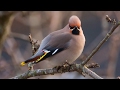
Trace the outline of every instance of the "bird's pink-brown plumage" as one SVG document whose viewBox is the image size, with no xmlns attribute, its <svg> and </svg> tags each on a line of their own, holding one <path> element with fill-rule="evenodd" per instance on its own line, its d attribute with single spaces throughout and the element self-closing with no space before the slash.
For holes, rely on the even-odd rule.
<svg viewBox="0 0 120 90">
<path fill-rule="evenodd" d="M 44 60 L 48 60 L 49 64 L 52 67 L 50 68 L 60 65 L 62 65 L 67 59 L 68 63 L 71 63 L 75 61 L 81 54 L 84 48 L 85 42 L 85 37 L 82 30 L 81 23 L 80 19 L 76 16 L 74 15 L 70 17 L 69 22 L 63 29 L 58 30 L 51 33 L 43 39 L 38 50 L 37 51 L 32 57 L 25 61 L 28 62 L 26 63 L 33 61 L 34 61 L 41 57 L 44 53 L 43 51 L 44 49 L 49 51 L 53 52 L 58 49 L 58 53 L 57 51 L 56 53 L 52 55 L 52 54 L 49 55 L 42 59 Z M 72 33 L 72 29 L 69 28 L 74 27 L 76 26 L 79 28 L 79 32 L 78 36 L 76 33 L 76 35 Z"/>
</svg>

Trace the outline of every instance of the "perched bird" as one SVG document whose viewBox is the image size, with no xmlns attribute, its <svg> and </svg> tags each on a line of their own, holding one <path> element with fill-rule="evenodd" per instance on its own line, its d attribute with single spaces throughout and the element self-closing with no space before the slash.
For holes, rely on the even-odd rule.
<svg viewBox="0 0 120 90">
<path fill-rule="evenodd" d="M 74 15 L 70 17 L 69 20 L 68 24 L 62 29 L 55 31 L 46 36 L 42 41 L 40 45 L 40 46 L 37 51 L 33 56 L 21 63 L 22 66 L 26 64 L 27 63 L 32 62 L 36 63 L 40 62 L 44 60 L 48 60 L 50 65 L 51 65 L 51 68 L 57 66 L 63 65 L 63 63 L 65 63 L 66 59 L 68 63 L 70 64 L 76 60 L 81 54 L 84 48 L 85 42 L 85 37 L 82 30 L 81 23 L 80 19 L 76 16 Z"/>
</svg>

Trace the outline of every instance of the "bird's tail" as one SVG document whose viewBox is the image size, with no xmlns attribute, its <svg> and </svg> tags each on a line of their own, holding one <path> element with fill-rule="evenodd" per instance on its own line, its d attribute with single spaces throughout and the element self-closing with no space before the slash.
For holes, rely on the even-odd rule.
<svg viewBox="0 0 120 90">
<path fill-rule="evenodd" d="M 19 65 L 23 66 L 30 62 L 36 61 L 35 62 L 37 63 L 43 60 L 44 58 L 47 54 L 48 53 L 50 52 L 46 52 L 41 56 L 35 56 L 37 57 L 34 56 L 27 60 L 20 63 L 22 64 Z"/>
<path fill-rule="evenodd" d="M 26 64 L 24 61 L 23 62 L 22 61 L 20 65 L 23 66 Z"/>
<path fill-rule="evenodd" d="M 21 64 L 19 65 L 23 66 L 27 64 L 28 62 L 32 62 L 34 60 L 32 59 L 28 59 L 28 60 L 21 62 Z"/>
<path fill-rule="evenodd" d="M 34 58 L 32 57 L 28 59 L 20 63 L 22 64 L 19 65 L 23 66 L 30 62 L 32 62 L 39 58 L 40 57 L 36 57 Z"/>
<path fill-rule="evenodd" d="M 36 61 L 35 62 L 37 63 L 43 59 L 43 57 L 47 54 L 44 55 L 40 57 L 41 56 L 32 57 L 20 63 L 22 64 L 19 65 L 23 66 L 30 62 Z"/>
</svg>

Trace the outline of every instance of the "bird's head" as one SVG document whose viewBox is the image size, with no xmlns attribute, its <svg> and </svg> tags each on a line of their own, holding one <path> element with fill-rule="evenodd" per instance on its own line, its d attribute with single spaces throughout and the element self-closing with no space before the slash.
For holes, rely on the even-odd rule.
<svg viewBox="0 0 120 90">
<path fill-rule="evenodd" d="M 69 28 L 73 35 L 74 34 L 75 35 L 79 35 L 80 33 L 81 23 L 80 19 L 76 16 L 74 15 L 70 17 L 69 22 Z"/>
</svg>

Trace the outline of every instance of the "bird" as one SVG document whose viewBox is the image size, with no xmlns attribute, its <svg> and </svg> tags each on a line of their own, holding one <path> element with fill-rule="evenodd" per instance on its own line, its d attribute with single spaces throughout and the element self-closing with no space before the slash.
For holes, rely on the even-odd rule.
<svg viewBox="0 0 120 90">
<path fill-rule="evenodd" d="M 73 16 L 69 17 L 68 24 L 61 29 L 54 31 L 49 34 L 45 37 L 44 38 L 41 42 L 41 43 L 38 49 L 35 54 L 28 59 L 22 62 L 21 61 L 21 66 L 23 66 L 28 63 L 30 62 L 34 62 L 36 64 L 39 62 L 46 60 L 48 60 L 50 65 L 51 65 L 51 68 L 57 66 L 63 65 L 63 63 L 67 60 L 68 63 L 71 64 L 80 56 L 83 51 L 85 44 L 86 39 L 85 38 L 82 28 L 81 23 L 81 21 L 78 16 L 74 15 L 71 15 Z"/>
</svg>

